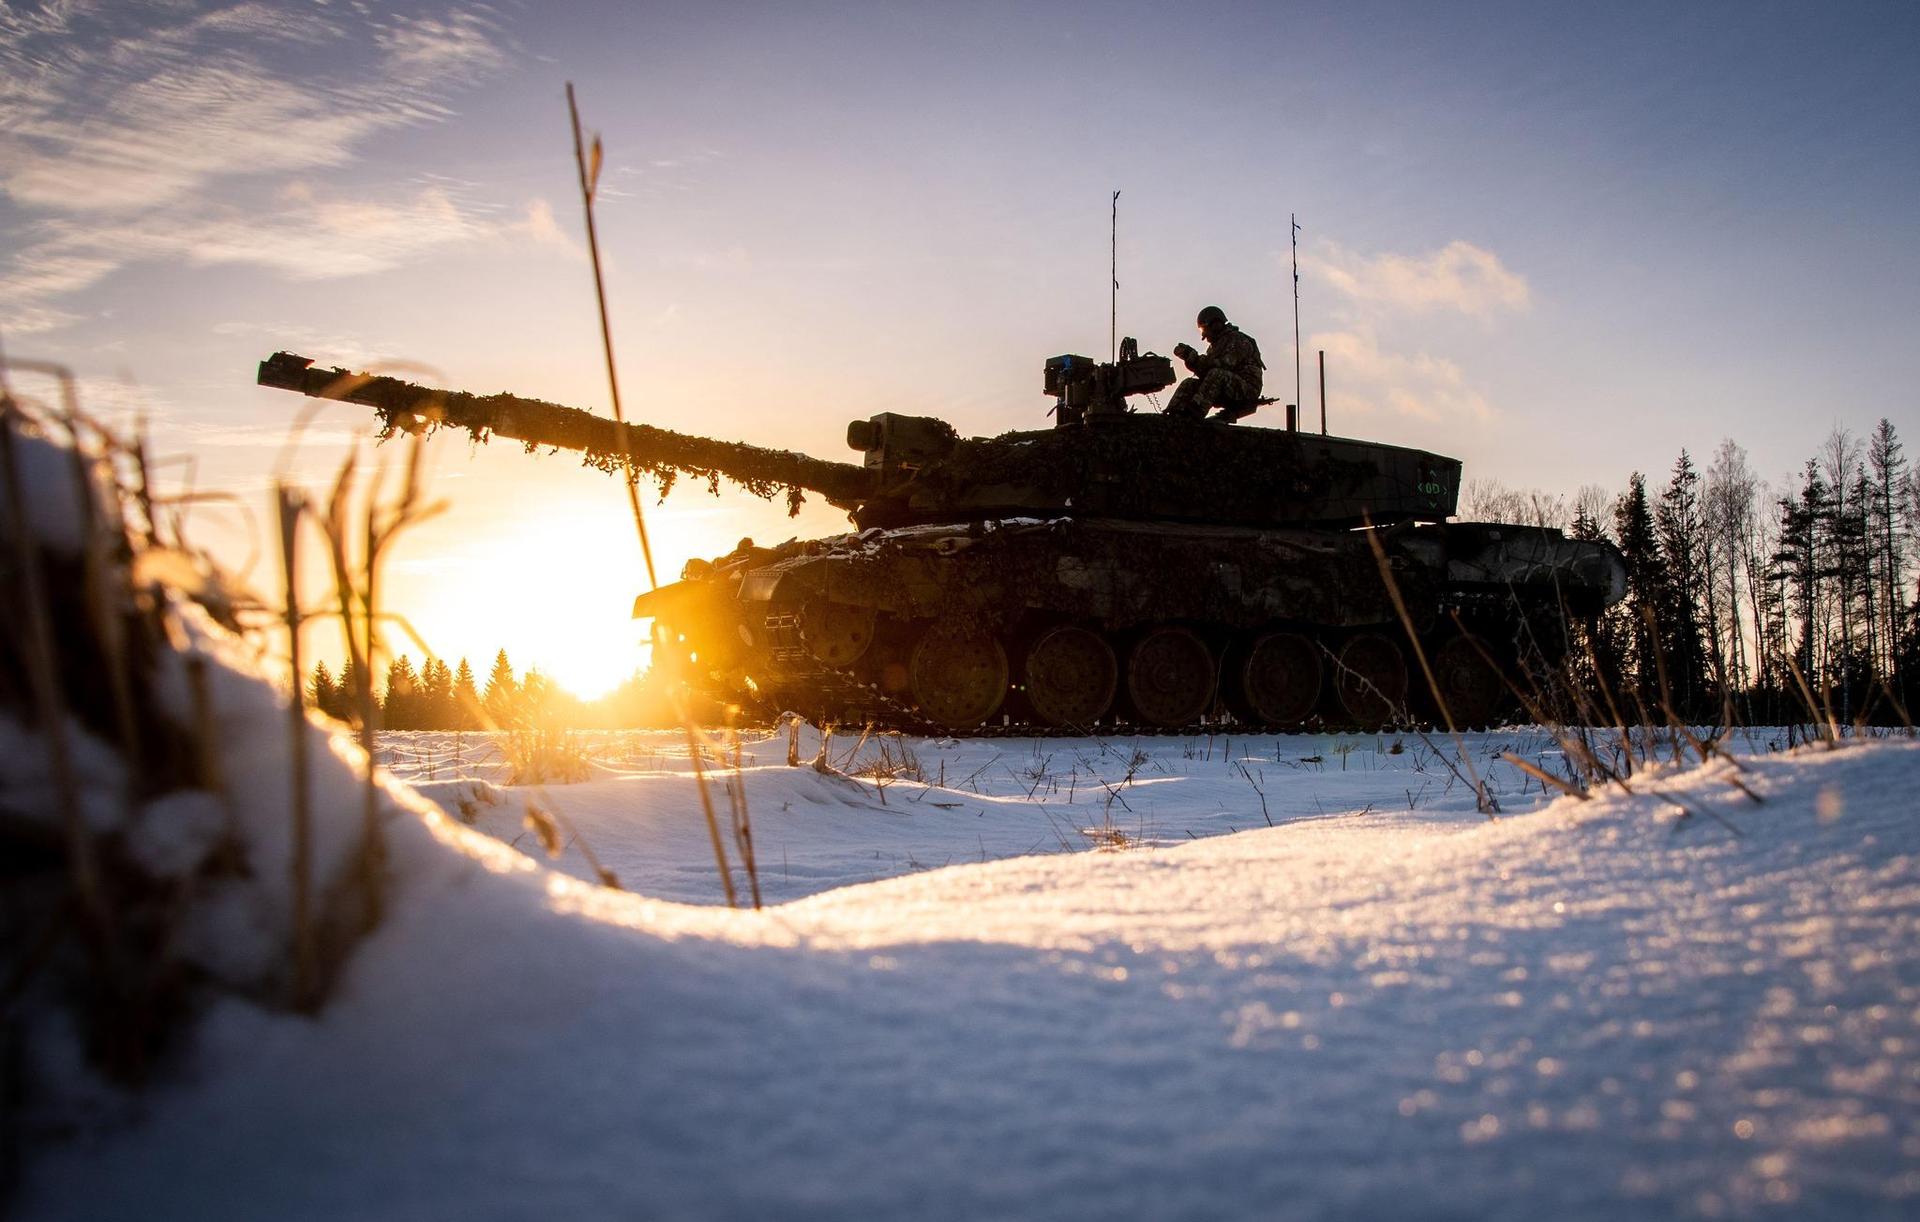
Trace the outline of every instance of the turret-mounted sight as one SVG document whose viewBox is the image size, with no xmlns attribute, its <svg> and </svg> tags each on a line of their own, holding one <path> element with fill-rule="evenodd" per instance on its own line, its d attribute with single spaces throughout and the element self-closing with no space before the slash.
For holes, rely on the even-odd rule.
<svg viewBox="0 0 1920 1222">
<path fill-rule="evenodd" d="M 1129 396 L 1155 392 L 1172 385 L 1175 379 L 1172 361 L 1155 353 L 1140 355 L 1136 338 L 1126 336 L 1119 345 L 1119 361 L 1099 364 L 1084 356 L 1066 355 L 1049 358 L 1044 365 L 1044 391 L 1055 398 L 1056 427 L 1068 427 L 1080 424 L 1090 417 L 1125 414 L 1129 410 L 1124 400 Z"/>
</svg>

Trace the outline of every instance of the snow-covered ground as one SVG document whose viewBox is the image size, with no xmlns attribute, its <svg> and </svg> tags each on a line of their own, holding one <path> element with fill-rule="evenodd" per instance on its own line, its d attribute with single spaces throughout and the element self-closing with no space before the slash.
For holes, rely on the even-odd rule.
<svg viewBox="0 0 1920 1222">
<path fill-rule="evenodd" d="M 1920 745 L 1896 740 L 1783 753 L 1767 735 L 1748 741 L 1743 795 L 1724 764 L 1636 777 L 1633 793 L 1554 801 L 1492 754 L 1508 750 L 1560 770 L 1546 737 L 1515 732 L 1468 737 L 1467 756 L 1500 801 L 1497 820 L 1478 811 L 1450 742 L 1370 736 L 1077 740 L 885 740 L 891 777 L 853 778 L 882 748 L 835 739 L 828 772 L 787 765 L 784 736 L 745 742 L 739 769 L 714 768 L 714 798 L 727 850 L 737 858 L 724 783 L 739 784 L 751 822 L 766 912 L 725 910 L 684 740 L 665 734 L 603 740 L 581 784 L 512 789 L 475 737 L 388 736 L 381 755 L 456 817 L 393 798 L 394 909 L 316 1020 L 223 1002 L 134 1123 L 38 1153 L 21 1206 L 29 1218 L 1425 1217 L 1912 1216 L 1920 1207 Z M 552 869 L 525 821 L 527 802 L 551 814 L 567 847 Z M 628 891 L 594 887 L 581 841 Z"/>
<path fill-rule="evenodd" d="M 789 735 L 759 731 L 740 734 L 738 770 L 724 745 L 704 769 L 742 897 L 750 887 L 729 831 L 728 783 L 744 796 L 765 902 L 782 902 L 832 888 L 955 864 L 1090 849 L 1157 849 L 1209 836 L 1356 813 L 1381 827 L 1407 817 L 1422 827 L 1481 821 L 1470 778 L 1485 780 L 1502 811 L 1525 812 L 1546 801 L 1541 785 L 1496 757 L 1515 753 L 1557 774 L 1567 771 L 1552 737 L 1533 730 L 1464 736 L 1470 773 L 1445 735 L 1219 735 L 1209 738 L 933 739 L 839 733 L 826 744 L 831 771 L 788 767 Z M 623 887 L 654 897 L 692 903 L 725 902 L 683 732 L 577 735 L 587 781 L 530 788 L 505 788 L 513 766 L 489 736 L 417 733 L 383 734 L 379 756 L 392 773 L 475 825 L 543 859 L 540 839 L 525 819 L 527 804 L 557 813 L 565 850 L 552 865 L 593 881 L 592 858 L 614 873 Z M 810 766 L 823 743 L 813 727 L 802 724 L 796 757 Z M 1751 741 L 1759 749 L 1784 737 L 1758 735 Z"/>
</svg>

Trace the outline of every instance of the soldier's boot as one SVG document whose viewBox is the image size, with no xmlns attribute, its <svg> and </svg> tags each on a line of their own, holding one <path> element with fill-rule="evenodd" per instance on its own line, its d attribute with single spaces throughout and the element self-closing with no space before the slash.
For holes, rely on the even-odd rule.
<svg viewBox="0 0 1920 1222">
<path fill-rule="evenodd" d="M 1164 414 L 1180 418 L 1197 419 L 1204 417 L 1208 406 L 1200 395 L 1201 382 L 1199 378 L 1189 377 L 1179 384 L 1164 409 Z"/>
</svg>

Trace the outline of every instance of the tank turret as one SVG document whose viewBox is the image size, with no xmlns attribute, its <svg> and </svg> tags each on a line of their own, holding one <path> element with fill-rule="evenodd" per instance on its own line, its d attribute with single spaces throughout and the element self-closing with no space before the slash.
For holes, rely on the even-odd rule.
<svg viewBox="0 0 1920 1222">
<path fill-rule="evenodd" d="M 494 435 L 583 453 L 589 465 L 668 478 L 682 473 L 714 484 L 723 476 L 764 497 L 784 491 L 793 506 L 807 490 L 848 511 L 861 528 L 1060 514 L 1257 527 L 1443 521 L 1455 511 L 1462 464 L 1439 454 L 1367 441 L 1127 411 L 1125 398 L 1162 389 L 1173 380 L 1170 362 L 1151 354 L 1103 364 L 1072 355 L 1045 362 L 1045 389 L 1056 398 L 1056 427 L 969 439 L 935 418 L 885 412 L 847 426 L 846 441 L 863 455 L 860 464 L 827 461 L 796 453 L 678 433 L 642 424 L 621 424 L 585 411 L 509 394 L 477 395 L 336 369 L 315 369 L 310 359 L 281 351 L 259 365 L 259 384 L 370 406 L 380 415 L 384 432 L 460 427 L 482 441 Z"/>
<path fill-rule="evenodd" d="M 1447 711 L 1461 725 L 1497 718 L 1507 697 L 1503 671 L 1558 662 L 1574 620 L 1623 598 L 1626 568 L 1613 547 L 1538 527 L 1454 523 L 1461 463 L 1430 452 L 1373 442 L 1128 410 L 1128 400 L 1171 384 L 1171 363 L 1128 342 L 1112 364 L 1069 355 L 1045 361 L 1042 388 L 1054 398 L 1054 427 L 969 439 L 935 418 L 885 412 L 847 426 L 858 464 L 610 421 L 573 408 L 507 394 L 480 396 L 332 369 L 284 352 L 260 364 L 259 383 L 373 407 L 387 433 L 447 427 L 581 452 L 590 466 L 642 476 L 729 479 L 762 496 L 818 494 L 851 514 L 856 532 L 689 561 L 679 581 L 639 596 L 633 614 L 656 621 L 655 640 L 712 694 L 764 708 L 919 728 L 964 729 L 991 722 L 1075 732 L 1098 726 L 1173 729 L 1225 717 L 1252 727 L 1370 727 Z M 1436 698 L 1412 683 L 1403 607 L 1435 678 Z"/>
</svg>

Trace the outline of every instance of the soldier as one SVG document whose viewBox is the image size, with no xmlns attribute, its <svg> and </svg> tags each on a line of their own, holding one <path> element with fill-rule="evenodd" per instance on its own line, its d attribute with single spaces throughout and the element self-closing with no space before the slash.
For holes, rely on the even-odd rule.
<svg viewBox="0 0 1920 1222">
<path fill-rule="evenodd" d="M 1229 322 L 1221 307 L 1209 306 L 1198 312 L 1197 325 L 1208 346 L 1204 355 L 1185 342 L 1175 346 L 1174 352 L 1195 376 L 1181 381 L 1164 410 L 1168 415 L 1197 420 L 1205 417 L 1209 408 L 1220 408 L 1213 419 L 1228 422 L 1249 414 L 1257 407 L 1262 387 L 1264 365 L 1256 341 Z"/>
</svg>

